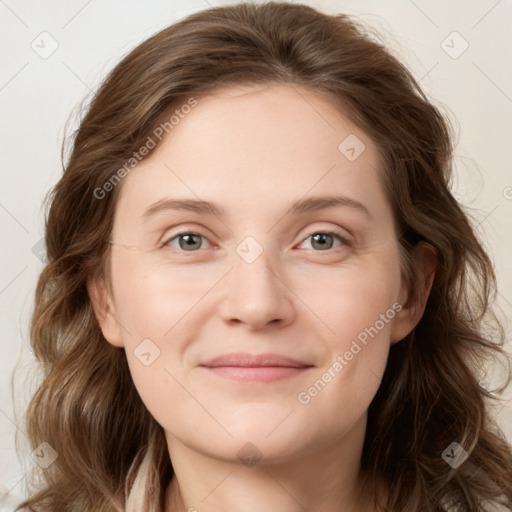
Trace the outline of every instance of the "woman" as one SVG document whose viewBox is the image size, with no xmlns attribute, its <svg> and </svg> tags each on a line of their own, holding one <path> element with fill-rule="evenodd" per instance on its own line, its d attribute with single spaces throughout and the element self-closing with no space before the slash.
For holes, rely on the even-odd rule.
<svg viewBox="0 0 512 512">
<path fill-rule="evenodd" d="M 194 13 L 140 44 L 115 68 L 94 97 L 76 133 L 64 175 L 53 190 L 46 228 L 47 264 L 39 279 L 31 333 L 34 354 L 44 363 L 45 377 L 29 406 L 27 425 L 44 481 L 17 510 L 86 511 L 389 511 L 489 510 L 512 506 L 512 451 L 487 411 L 486 400 L 495 398 L 479 384 L 479 373 L 488 355 L 503 356 L 503 330 L 497 322 L 493 338 L 481 325 L 494 319 L 489 307 L 495 285 L 492 265 L 461 208 L 448 189 L 453 145 L 448 124 L 403 66 L 348 16 L 328 16 L 306 6 L 272 2 L 261 5 L 242 4 Z"/>
</svg>

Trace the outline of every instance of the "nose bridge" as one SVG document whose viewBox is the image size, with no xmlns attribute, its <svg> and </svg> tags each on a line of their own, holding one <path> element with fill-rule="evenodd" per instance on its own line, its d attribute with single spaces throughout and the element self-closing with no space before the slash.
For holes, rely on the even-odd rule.
<svg viewBox="0 0 512 512">
<path fill-rule="evenodd" d="M 227 319 L 231 320 L 236 319 L 253 327 L 261 327 L 272 321 L 280 320 L 285 323 L 291 319 L 293 312 L 288 290 L 279 275 L 278 260 L 272 252 L 271 248 L 266 247 L 252 236 L 246 236 L 235 248 L 233 267 L 229 281 L 229 287 L 224 298 L 225 302 L 223 312 Z"/>
</svg>

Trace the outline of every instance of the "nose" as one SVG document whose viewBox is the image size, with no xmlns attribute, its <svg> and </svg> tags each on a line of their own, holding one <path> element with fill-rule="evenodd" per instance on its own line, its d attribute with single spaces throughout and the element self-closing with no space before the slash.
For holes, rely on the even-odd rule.
<svg viewBox="0 0 512 512">
<path fill-rule="evenodd" d="M 226 275 L 224 292 L 219 312 L 227 323 L 242 323 L 252 330 L 259 330 L 268 326 L 283 327 L 292 322 L 295 316 L 295 309 L 293 303 L 293 293 L 278 273 L 278 266 L 269 255 L 269 251 L 264 250 L 255 260 L 250 263 L 235 253 L 233 269 Z"/>
</svg>

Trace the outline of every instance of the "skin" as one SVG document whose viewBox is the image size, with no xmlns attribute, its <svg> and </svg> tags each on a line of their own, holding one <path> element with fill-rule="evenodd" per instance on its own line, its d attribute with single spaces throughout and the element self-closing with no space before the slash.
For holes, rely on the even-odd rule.
<svg viewBox="0 0 512 512">
<path fill-rule="evenodd" d="M 91 283 L 90 290 L 103 334 L 109 343 L 125 349 L 133 380 L 146 407 L 164 429 L 175 474 L 167 491 L 167 511 L 223 511 L 227 510 L 297 512 L 372 511 L 360 466 L 369 405 L 379 387 L 391 344 L 401 341 L 420 320 L 433 281 L 433 257 L 424 246 L 419 248 L 425 276 L 420 303 L 404 306 L 408 293 L 401 281 L 394 218 L 378 174 L 380 166 L 378 149 L 369 137 L 345 118 L 328 100 L 301 87 L 270 85 L 231 86 L 198 99 L 198 105 L 170 133 L 156 150 L 124 179 L 114 221 L 110 289 L 101 281 Z M 240 351 L 256 354 L 273 353 L 290 356 L 313 366 L 288 379 L 271 382 L 240 382 L 222 378 L 198 365 L 213 356 Z M 331 369 L 338 356 L 348 352 L 354 340 L 396 304 L 403 306 L 367 343 L 307 404 L 297 398 Z M 141 215 L 147 207 L 164 198 L 190 198 L 214 202 L 226 209 L 223 217 L 187 211 L 165 210 L 144 221 Z M 297 214 L 286 214 L 295 200 L 338 193 L 364 204 L 370 215 L 345 205 Z M 351 133 L 365 144 L 365 150 L 352 162 L 337 147 Z M 161 353 L 146 367 L 133 352 L 147 338 Z M 235 250 L 250 235 L 263 251 L 250 264 Z M 199 233 L 194 251 L 183 250 L 177 233 Z M 314 243 L 313 235 L 332 230 L 348 241 L 328 237 L 324 246 Z M 244 445 L 258 463 L 248 466 L 237 453 Z M 248 253 L 256 255 L 258 246 L 251 242 Z"/>
</svg>

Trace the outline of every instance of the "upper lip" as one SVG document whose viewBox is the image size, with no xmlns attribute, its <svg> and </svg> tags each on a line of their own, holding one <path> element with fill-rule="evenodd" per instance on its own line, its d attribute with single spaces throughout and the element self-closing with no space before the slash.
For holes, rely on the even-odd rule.
<svg viewBox="0 0 512 512">
<path fill-rule="evenodd" d="M 229 366 L 234 367 L 281 367 L 300 368 L 314 366 L 289 357 L 281 355 L 268 353 L 264 354 L 236 353 L 231 353 L 212 358 L 200 364 L 200 366 L 213 367 L 225 367 Z"/>
</svg>

